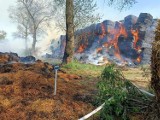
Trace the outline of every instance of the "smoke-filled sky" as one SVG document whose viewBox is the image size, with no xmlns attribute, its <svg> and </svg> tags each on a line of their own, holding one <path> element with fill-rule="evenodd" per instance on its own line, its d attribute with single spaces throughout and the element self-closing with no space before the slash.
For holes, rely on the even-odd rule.
<svg viewBox="0 0 160 120">
<path fill-rule="evenodd" d="M 138 16 L 141 12 L 148 13 L 152 14 L 154 18 L 160 18 L 160 11 L 159 13 L 160 7 L 160 0 L 137 0 L 137 3 L 132 7 L 128 10 L 124 11 L 121 12 L 115 9 L 113 8 L 115 7 L 108 7 L 104 1 L 106 0 L 97 0 L 98 8 L 99 6 L 98 12 L 102 14 L 103 14 L 102 19 L 101 21 L 106 20 L 106 19 L 116 21 L 116 20 L 120 20 L 124 19 L 124 17 L 130 14 Z M 16 32 L 16 25 L 11 22 L 8 16 L 8 10 L 9 6 L 13 6 L 16 1 L 17 0 L 0 0 L 0 30 L 5 30 L 7 33 L 7 39 L 9 39 L 9 43 L 7 44 L 7 42 L 3 42 L 3 45 L 0 41 L 0 51 L 2 51 L 2 49 L 6 49 L 6 46 L 4 46 L 4 43 L 8 45 L 11 47 L 16 46 L 17 46 L 17 43 L 22 44 L 23 44 L 23 41 L 20 42 L 15 40 L 13 42 L 12 34 L 15 30 Z M 51 39 L 50 35 L 49 37 L 48 35 L 48 39 Z M 54 37 L 53 34 L 52 36 Z"/>
</svg>

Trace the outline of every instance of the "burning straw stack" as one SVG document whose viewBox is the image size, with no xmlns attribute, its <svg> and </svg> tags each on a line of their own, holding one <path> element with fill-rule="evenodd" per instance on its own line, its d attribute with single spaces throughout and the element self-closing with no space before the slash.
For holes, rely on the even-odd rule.
<svg viewBox="0 0 160 120">
<path fill-rule="evenodd" d="M 151 84 L 155 92 L 156 98 L 150 106 L 148 110 L 148 114 L 146 118 L 146 120 L 159 120 L 160 118 L 160 19 L 158 22 L 157 30 L 156 28 L 155 35 L 155 41 L 153 42 L 152 49 L 151 65 L 152 73 Z"/>
<path fill-rule="evenodd" d="M 151 65 L 152 69 L 152 78 L 151 82 L 152 86 L 154 89 L 157 97 L 157 101 L 160 102 L 160 19 L 158 22 L 157 30 L 156 28 L 155 35 L 155 41 L 153 42 L 152 51 L 152 59 L 151 57 L 152 63 L 152 67 Z"/>
</svg>

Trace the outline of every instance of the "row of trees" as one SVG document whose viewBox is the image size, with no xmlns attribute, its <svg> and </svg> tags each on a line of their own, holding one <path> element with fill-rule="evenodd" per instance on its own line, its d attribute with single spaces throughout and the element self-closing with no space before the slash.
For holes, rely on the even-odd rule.
<svg viewBox="0 0 160 120">
<path fill-rule="evenodd" d="M 17 24 L 17 31 L 12 35 L 16 38 L 20 38 L 24 40 L 25 40 L 25 48 L 27 52 L 29 50 L 28 43 L 27 45 L 28 40 L 32 39 L 32 46 L 31 50 L 32 54 L 34 54 L 36 50 L 36 44 L 39 38 L 40 40 L 42 36 L 47 34 L 46 30 L 50 28 L 53 21 L 54 20 L 56 24 L 57 28 L 61 29 L 59 30 L 67 31 L 66 28 L 66 20 L 65 7 L 66 9 L 68 5 L 64 4 L 69 0 L 21 0 L 17 0 L 15 6 L 10 6 L 9 11 L 9 16 L 13 22 Z M 73 7 L 72 13 L 73 11 L 72 18 L 73 16 L 72 28 L 77 29 L 81 28 L 89 24 L 99 21 L 100 18 L 98 14 L 94 14 L 94 10 L 95 11 L 97 6 L 95 2 L 92 0 L 84 1 L 86 0 L 75 0 L 73 3 Z M 69 8 L 69 12 L 72 9 L 72 8 Z"/>
<path fill-rule="evenodd" d="M 9 8 L 9 15 L 11 19 L 14 23 L 17 23 L 17 30 L 14 34 L 14 37 L 16 37 L 24 39 L 26 44 L 26 49 L 28 49 L 27 43 L 28 39 L 32 38 L 33 42 L 32 43 L 32 53 L 35 53 L 35 51 L 37 40 L 38 37 L 45 33 L 45 30 L 50 26 L 50 22 L 52 18 L 52 12 L 51 10 L 52 6 L 51 5 L 51 1 L 47 0 L 17 0 L 16 5 Z"/>
</svg>

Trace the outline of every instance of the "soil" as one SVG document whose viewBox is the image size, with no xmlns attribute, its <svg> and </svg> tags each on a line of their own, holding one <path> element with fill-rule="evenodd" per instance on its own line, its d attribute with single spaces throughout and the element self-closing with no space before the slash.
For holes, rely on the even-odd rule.
<svg viewBox="0 0 160 120">
<path fill-rule="evenodd" d="M 12 63 L 7 63 L 5 58 L 5 63 L 1 62 L 0 67 L 0 119 L 3 120 L 75 120 L 83 116 L 88 113 L 94 109 L 94 106 L 90 103 L 92 102 L 91 91 L 85 88 L 87 87 L 79 84 L 83 77 L 79 76 L 65 73 L 64 71 L 58 70 L 58 87 L 56 96 L 53 95 L 54 89 L 54 73 L 52 65 L 43 62 L 39 60 L 34 63 L 30 64 L 18 63 L 20 62 Z"/>
</svg>

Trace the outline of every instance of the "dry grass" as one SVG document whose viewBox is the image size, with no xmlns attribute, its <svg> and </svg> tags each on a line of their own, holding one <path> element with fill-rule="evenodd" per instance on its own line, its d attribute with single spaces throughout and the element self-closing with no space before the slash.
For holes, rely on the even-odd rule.
<svg viewBox="0 0 160 120">
<path fill-rule="evenodd" d="M 150 70 L 149 66 L 145 66 L 146 72 L 145 70 L 144 71 L 142 67 L 132 68 L 127 68 L 127 70 L 122 70 L 123 75 L 124 73 L 125 78 L 129 80 L 138 86 L 145 89 L 148 89 L 149 84 L 150 86 L 151 77 Z"/>
<path fill-rule="evenodd" d="M 35 101 L 28 106 L 28 107 L 31 111 L 44 112 L 50 113 L 50 112 L 54 111 L 55 103 L 56 102 L 52 99 L 43 99 L 45 100 L 41 99 L 39 99 Z"/>
<path fill-rule="evenodd" d="M 34 64 L 27 65 L 19 63 L 15 63 L 11 65 L 5 65 L 1 66 L 0 73 L 0 118 L 5 120 L 9 120 L 10 118 L 25 120 L 29 119 L 44 120 L 56 119 L 57 120 L 74 120 L 79 118 L 88 113 L 94 109 L 94 107 L 91 103 L 96 94 L 96 84 L 99 80 L 101 73 L 105 66 L 93 66 L 95 65 L 77 63 L 77 62 L 61 67 L 61 70 L 58 71 L 58 85 L 57 96 L 53 96 L 54 82 L 54 73 L 52 69 L 52 66 L 46 63 L 40 62 L 42 61 L 38 61 Z M 122 70 L 126 78 L 132 81 L 138 85 L 142 87 L 146 87 L 148 83 L 146 79 L 142 74 L 143 72 L 140 67 L 138 68 L 127 68 Z"/>
<path fill-rule="evenodd" d="M 54 119 L 61 120 L 71 120 L 71 119 L 75 120 L 93 110 L 94 106 L 93 107 L 87 98 L 86 92 L 87 94 L 92 92 L 84 86 L 81 85 L 82 77 L 72 74 L 68 74 L 62 71 L 58 71 L 58 87 L 56 96 L 53 95 L 54 87 L 54 73 L 51 65 L 39 61 L 34 64 L 27 65 L 23 64 L 15 63 L 11 65 L 3 65 L 0 70 L 0 118 L 4 120 L 10 120 L 11 117 L 14 120 L 18 119 L 25 120 L 31 119 L 34 120 L 49 120 Z M 84 100 L 83 96 L 86 97 Z M 80 97 L 75 97 L 78 95 Z"/>
</svg>

